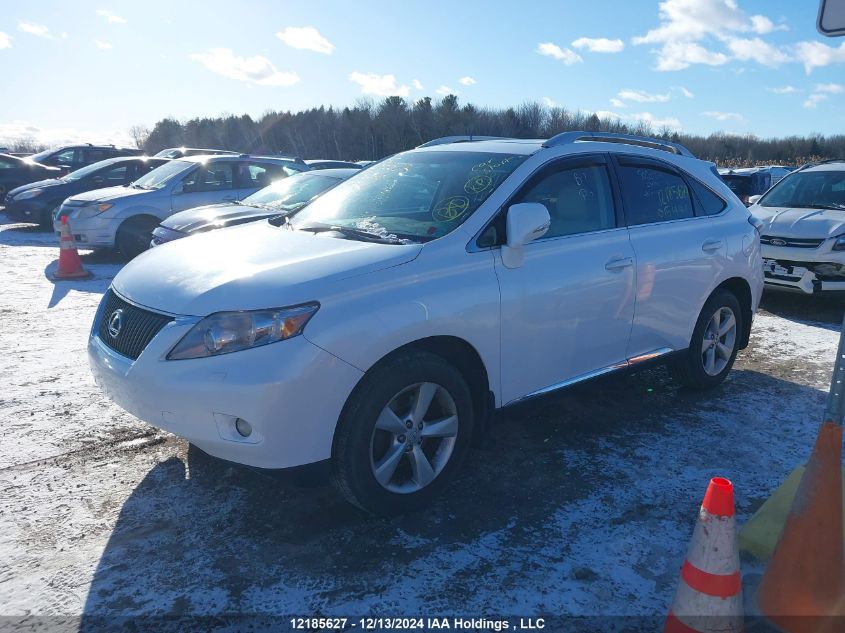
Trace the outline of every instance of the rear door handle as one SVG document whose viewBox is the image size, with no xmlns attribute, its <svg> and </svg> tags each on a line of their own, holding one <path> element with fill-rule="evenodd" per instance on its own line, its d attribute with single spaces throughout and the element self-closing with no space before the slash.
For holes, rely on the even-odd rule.
<svg viewBox="0 0 845 633">
<path fill-rule="evenodd" d="M 616 258 L 612 259 L 605 264 L 605 269 L 609 271 L 615 271 L 623 269 L 629 267 L 633 266 L 633 258 L 629 257 L 622 258 Z"/>
<path fill-rule="evenodd" d="M 705 241 L 702 245 L 702 251 L 710 253 L 720 250 L 723 246 L 723 241 L 714 239 Z"/>
</svg>

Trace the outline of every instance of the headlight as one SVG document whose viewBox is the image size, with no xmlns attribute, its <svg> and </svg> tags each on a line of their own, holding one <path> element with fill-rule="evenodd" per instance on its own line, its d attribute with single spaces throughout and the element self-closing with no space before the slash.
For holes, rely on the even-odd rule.
<svg viewBox="0 0 845 633">
<path fill-rule="evenodd" d="M 37 189 L 31 189 L 18 194 L 13 198 L 16 200 L 21 200 L 30 199 L 38 196 L 42 194 L 44 190 L 35 188 Z"/>
<path fill-rule="evenodd" d="M 844 234 L 837 237 L 832 249 L 832 250 L 837 251 L 841 251 L 845 250 L 845 234 Z"/>
<path fill-rule="evenodd" d="M 167 356 L 168 360 L 192 359 L 219 355 L 265 345 L 297 336 L 319 308 L 319 303 L 309 303 L 302 305 L 284 308 L 249 311 L 222 312 L 210 315 L 199 322 L 180 340 Z"/>
<path fill-rule="evenodd" d="M 114 203 L 99 203 L 101 204 L 88 205 L 81 208 L 75 213 L 75 218 L 82 219 L 93 217 L 106 211 L 113 207 Z"/>
</svg>

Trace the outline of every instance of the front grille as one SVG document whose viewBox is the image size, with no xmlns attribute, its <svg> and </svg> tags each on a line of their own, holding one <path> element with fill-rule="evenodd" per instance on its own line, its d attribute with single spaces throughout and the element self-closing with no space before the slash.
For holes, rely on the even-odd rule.
<svg viewBox="0 0 845 633">
<path fill-rule="evenodd" d="M 813 248 L 817 248 L 823 243 L 824 239 L 813 239 L 791 238 L 767 235 L 762 235 L 760 239 L 761 244 L 769 245 L 777 247 L 805 248 L 809 249 Z"/>
<path fill-rule="evenodd" d="M 142 309 L 121 299 L 110 288 L 103 299 L 104 305 L 100 317 L 98 332 L 99 338 L 109 347 L 120 354 L 135 361 L 153 338 L 173 317 Z M 120 320 L 117 336 L 113 336 L 110 330 L 110 324 L 115 327 Z M 114 316 L 120 310 L 119 319 Z"/>
</svg>

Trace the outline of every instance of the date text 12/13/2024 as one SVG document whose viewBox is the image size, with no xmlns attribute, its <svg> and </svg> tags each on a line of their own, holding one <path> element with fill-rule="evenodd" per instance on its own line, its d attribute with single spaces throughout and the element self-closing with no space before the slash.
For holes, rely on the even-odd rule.
<svg viewBox="0 0 845 633">
<path fill-rule="evenodd" d="M 425 618 L 391 617 L 385 618 L 377 617 L 344 618 L 320 617 L 294 617 L 289 620 L 292 630 L 317 631 L 339 631 L 354 629 L 383 631 L 387 630 L 396 631 L 460 630 L 467 631 L 541 630 L 545 628 L 545 620 L 541 618 L 519 618 L 515 621 L 480 618 L 434 617 Z"/>
</svg>

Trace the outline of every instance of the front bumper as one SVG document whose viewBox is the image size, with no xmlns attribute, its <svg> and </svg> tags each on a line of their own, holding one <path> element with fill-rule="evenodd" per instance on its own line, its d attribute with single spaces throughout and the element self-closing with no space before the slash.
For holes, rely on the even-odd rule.
<svg viewBox="0 0 845 633">
<path fill-rule="evenodd" d="M 238 463 L 265 468 L 290 468 L 329 459 L 336 424 L 348 396 L 361 377 L 362 372 L 311 343 L 303 336 L 253 349 L 202 359 L 167 361 L 164 357 L 199 319 L 178 318 L 161 329 L 135 362 L 119 355 L 101 341 L 94 328 L 88 344 L 89 363 L 96 382 L 111 399 L 125 410 L 150 424 L 185 438 L 210 455 Z M 246 438 L 237 432 L 235 422 L 240 417 L 252 426 L 252 433 Z"/>
<path fill-rule="evenodd" d="M 826 260 L 822 261 L 803 261 L 806 257 L 799 259 L 770 258 L 764 255 L 763 262 L 764 280 L 767 286 L 799 290 L 807 294 L 812 294 L 828 291 L 845 291 L 845 263 Z"/>
<path fill-rule="evenodd" d="M 100 248 L 114 248 L 116 233 L 121 221 L 120 219 L 105 218 L 99 215 L 88 218 L 69 218 L 68 222 L 71 232 L 78 247 L 94 249 Z M 58 217 L 54 214 L 53 225 L 55 232 L 59 235 L 61 224 Z"/>
<path fill-rule="evenodd" d="M 4 210 L 8 218 L 11 220 L 19 222 L 40 223 L 45 214 L 51 213 L 56 204 L 49 205 L 39 201 L 37 197 L 31 199 L 6 201 Z"/>
</svg>

